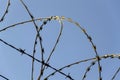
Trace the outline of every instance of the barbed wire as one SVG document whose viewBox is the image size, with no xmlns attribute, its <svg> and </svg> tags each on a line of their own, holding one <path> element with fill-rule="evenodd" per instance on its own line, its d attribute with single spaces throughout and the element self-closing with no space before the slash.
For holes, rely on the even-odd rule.
<svg viewBox="0 0 120 80">
<path fill-rule="evenodd" d="M 54 71 L 49 74 L 45 77 L 44 76 L 44 80 L 48 80 L 51 76 L 53 76 L 57 73 L 59 73 L 70 80 L 75 80 L 70 73 L 66 74 L 66 73 L 62 71 L 65 69 L 71 68 L 72 66 L 79 65 L 79 64 L 84 62 L 85 63 L 89 61 L 90 62 L 91 62 L 89 66 L 87 66 L 86 70 L 85 68 L 85 72 L 81 78 L 81 80 L 85 80 L 86 76 L 87 78 L 87 73 L 91 71 L 91 68 L 95 65 L 99 66 L 98 67 L 98 73 L 99 75 L 98 80 L 103 80 L 101 73 L 102 75 L 102 69 L 101 60 L 107 59 L 110 58 L 116 58 L 120 59 L 120 54 L 108 54 L 101 56 L 99 56 L 99 54 L 97 50 L 97 48 L 93 41 L 91 36 L 87 33 L 86 29 L 83 28 L 78 22 L 74 21 L 70 18 L 66 18 L 65 16 L 52 16 L 43 18 L 39 18 L 35 19 L 31 12 L 29 8 L 25 3 L 23 0 L 20 0 L 21 3 L 23 7 L 27 12 L 28 16 L 32 19 L 30 20 L 28 20 L 20 22 L 7 26 L 2 29 L 0 29 L 0 33 L 4 32 L 10 29 L 14 29 L 15 28 L 19 26 L 17 25 L 23 25 L 27 23 L 33 23 L 34 25 L 34 27 L 36 31 L 35 38 L 33 44 L 32 55 L 31 55 L 25 51 L 25 50 L 21 48 L 17 48 L 17 47 L 7 42 L 1 38 L 0 37 L 0 42 L 7 46 L 11 47 L 12 48 L 20 53 L 29 57 L 32 61 L 31 66 L 32 64 L 31 71 L 31 80 L 34 80 L 34 76 L 35 62 L 37 62 L 41 64 L 41 68 L 39 69 L 39 73 L 37 77 L 37 80 L 41 80 L 42 77 L 45 72 L 46 68 L 48 67 L 54 70 Z M 77 61 L 70 64 L 64 66 L 58 69 L 50 65 L 49 62 L 50 61 L 52 57 L 51 57 L 54 53 L 59 42 L 63 31 L 64 26 L 63 22 L 66 21 L 71 23 L 78 27 L 84 34 L 87 38 L 90 43 L 91 44 L 95 54 L 95 57 L 87 59 Z M 44 26 L 49 24 L 47 23 L 52 21 L 54 21 L 52 20 L 59 22 L 60 26 L 60 30 L 55 42 L 54 45 L 49 53 L 48 57 L 45 60 L 45 54 L 44 56 L 45 50 L 43 44 L 43 39 L 41 33 L 42 30 L 44 30 Z M 7 3 L 7 7 L 4 12 L 3 15 L 0 20 L 0 23 L 3 22 L 5 17 L 7 17 L 6 14 L 8 13 L 8 9 L 9 9 L 11 2 L 10 4 L 10 0 L 8 0 Z M 40 57 L 42 58 L 35 58 L 36 51 L 37 51 L 36 49 L 37 45 L 40 45 L 40 51 L 39 49 Z M 120 66 L 116 71 L 111 79 L 112 80 L 114 80 L 117 75 L 120 71 Z M 36 23 L 36 21 L 41 21 L 42 23 L 39 27 Z M 9 80 L 8 78 L 2 75 L 0 75 L 0 77 L 5 78 L 3 79 Z"/>
</svg>

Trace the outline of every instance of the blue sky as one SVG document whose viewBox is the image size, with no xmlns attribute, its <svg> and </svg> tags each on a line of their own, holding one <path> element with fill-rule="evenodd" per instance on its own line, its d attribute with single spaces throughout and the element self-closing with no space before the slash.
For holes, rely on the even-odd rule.
<svg viewBox="0 0 120 80">
<path fill-rule="evenodd" d="M 112 54 L 119 54 L 120 50 L 120 46 L 119 44 L 120 38 L 119 33 L 120 27 L 120 8 L 119 10 L 120 4 L 119 6 L 120 2 L 119 0 L 99 0 L 101 1 L 95 0 L 48 0 L 34 0 L 36 1 L 30 0 L 23 0 L 27 6 L 28 6 L 30 11 L 33 15 L 36 18 L 54 16 L 64 16 L 72 19 L 77 22 L 83 27 L 84 27 L 90 36 L 92 37 L 93 41 L 97 47 L 97 52 L 98 50 L 99 55 Z M 89 58 L 95 57 L 95 54 L 92 48 L 85 35 L 75 25 L 66 21 L 64 21 L 64 27 L 62 35 L 54 53 L 50 61 L 51 65 L 57 68 L 61 68 L 61 67 L 74 62 L 76 61 L 83 60 Z M 0 74 L 5 76 L 7 77 L 11 80 L 30 80 L 31 72 L 31 59 L 28 57 L 24 55 L 21 56 L 18 52 L 0 42 Z M 32 51 L 36 32 L 34 28 L 33 23 L 26 23 L 28 24 L 19 25 L 13 28 L 7 30 L 0 33 L 0 38 L 17 47 L 17 48 L 21 48 L 32 55 Z M 7 26 L 20 22 L 24 21 L 29 20 L 31 19 L 27 12 L 19 0 L 11 0 L 11 4 L 8 13 L 5 17 L 4 21 L 0 23 L 0 30 Z M 54 44 L 56 38 L 59 32 L 60 28 L 58 21 L 52 21 L 47 24 L 41 32 L 42 38 L 43 36 L 43 46 L 45 49 L 45 56 L 47 56 L 51 50 Z M 120 65 L 119 64 L 119 60 L 117 59 L 108 59 L 104 60 L 101 60 L 101 64 L 103 68 L 102 74 L 103 80 L 110 80 L 113 75 Z M 70 68 L 63 70 L 63 72 L 71 74 L 75 80 L 81 80 L 81 78 L 84 74 L 85 70 L 90 64 L 90 62 L 88 63 L 82 63 L 78 65 L 76 65 Z M 90 72 L 88 72 L 86 80 L 97 80 L 98 78 L 98 74 L 97 65 L 93 66 Z M 1 0 L 0 3 L 0 19 L 6 8 L 7 0 Z M 52 78 L 51 76 L 49 80 L 65 80 L 64 76 L 58 73 L 54 76 Z M 36 62 L 35 65 L 35 72 L 34 76 L 35 80 L 36 80 L 39 73 L 39 70 L 40 64 Z M 44 77 L 54 71 L 48 68 L 45 73 Z M 36 58 L 40 58 L 40 53 L 37 51 L 36 56 Z M 120 72 L 114 80 L 118 80 L 120 77 L 119 78 Z M 37 24 L 40 25 L 40 23 L 38 20 Z M 37 50 L 40 50 L 39 49 L 39 46 L 37 46 Z M 4 80 L 2 79 L 0 78 L 0 80 Z"/>
</svg>

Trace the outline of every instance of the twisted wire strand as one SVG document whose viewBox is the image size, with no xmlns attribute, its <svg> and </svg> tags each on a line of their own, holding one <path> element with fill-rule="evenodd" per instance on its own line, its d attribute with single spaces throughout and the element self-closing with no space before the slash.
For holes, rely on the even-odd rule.
<svg viewBox="0 0 120 80">
<path fill-rule="evenodd" d="M 92 62 L 87 68 L 83 76 L 82 80 L 85 80 L 86 77 L 88 72 L 92 69 L 90 68 L 93 67 L 97 61 L 95 60 L 96 61 L 92 61 Z"/>
<path fill-rule="evenodd" d="M 34 20 L 34 17 L 29 10 L 25 3 L 21 0 L 20 1 L 24 7 L 31 18 L 36 30 L 37 34 L 36 34 L 38 37 L 40 45 L 41 51 L 41 59 L 43 63 L 44 61 L 44 49 L 42 43 L 42 38 L 39 31 L 38 32 L 38 27 Z M 43 66 L 45 65 L 41 64 L 40 75 L 39 77 L 38 75 L 38 80 L 40 80 L 40 79 L 43 74 Z"/>
<path fill-rule="evenodd" d="M 7 7 L 3 15 L 0 20 L 0 22 L 2 22 L 7 14 L 8 13 L 8 9 L 9 9 L 11 2 L 10 4 L 10 0 L 8 0 L 7 5 Z"/>
<path fill-rule="evenodd" d="M 52 55 L 55 50 L 58 43 L 62 34 L 63 28 L 63 23 L 60 17 L 59 16 L 58 22 L 59 20 L 60 26 L 61 27 L 59 33 L 59 34 L 53 48 L 52 49 L 48 58 L 46 62 L 47 63 L 48 63 Z"/>
<path fill-rule="evenodd" d="M 92 46 L 95 53 L 96 57 L 98 60 L 97 61 L 98 65 L 99 79 L 99 80 L 103 80 L 102 79 L 101 73 L 102 69 L 100 62 L 99 53 L 98 55 L 97 49 L 93 41 L 92 42 L 92 37 L 88 35 L 88 34 L 84 28 L 80 26 L 80 24 L 74 21 L 70 18 L 65 18 L 63 15 L 63 19 L 68 21 L 69 22 L 74 24 L 80 28 L 90 42 Z"/>
<path fill-rule="evenodd" d="M 48 21 L 51 21 L 49 19 L 51 18 L 47 18 L 47 21 L 45 18 L 44 20 L 40 27 L 39 27 L 38 31 L 41 32 L 39 31 L 43 29 L 44 28 L 42 27 L 46 25 Z M 37 40 L 38 36 L 37 34 L 34 42 L 33 53 L 32 53 L 34 58 L 36 51 L 36 49 L 35 49 L 37 45 Z M 34 70 L 34 59 L 32 59 L 32 69 L 31 76 L 31 80 L 33 80 Z M 43 67 L 43 71 L 44 73 L 44 69 Z M 39 77 L 41 76 L 40 74 Z"/>
<path fill-rule="evenodd" d="M 10 80 L 8 78 L 2 75 L 0 75 L 0 77 L 1 77 L 6 80 Z"/>
<path fill-rule="evenodd" d="M 22 25 L 23 24 L 32 22 L 33 20 L 26 20 L 28 21 L 24 21 L 20 22 L 7 26 L 4 28 L 0 30 L 0 32 L 6 31 L 7 30 L 11 28 L 13 28 L 19 25 Z M 34 19 L 34 21 L 42 21 L 46 19 L 49 19 L 49 17 L 45 18 L 40 18 Z"/>
<path fill-rule="evenodd" d="M 117 75 L 120 71 L 120 67 L 119 67 L 113 76 L 111 80 L 114 80 Z"/>
</svg>

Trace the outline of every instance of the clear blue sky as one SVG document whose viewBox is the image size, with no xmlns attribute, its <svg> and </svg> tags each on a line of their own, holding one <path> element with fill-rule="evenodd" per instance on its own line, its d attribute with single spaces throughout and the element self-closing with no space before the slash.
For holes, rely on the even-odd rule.
<svg viewBox="0 0 120 80">
<path fill-rule="evenodd" d="M 98 50 L 99 55 L 112 54 L 116 54 L 120 53 L 120 37 L 119 33 L 120 27 L 120 5 L 120 1 L 118 0 L 64 0 L 23 0 L 35 18 L 54 16 L 64 16 L 70 18 L 71 18 L 85 28 L 89 35 L 92 37 L 93 41 L 97 47 L 97 52 Z M 62 35 L 57 47 L 54 53 L 50 62 L 51 65 L 57 68 L 60 68 L 65 65 L 72 63 L 76 61 L 83 60 L 89 58 L 95 57 L 95 54 L 92 48 L 85 35 L 79 29 L 79 28 L 72 24 L 65 21 L 64 23 L 64 27 Z M 31 72 L 31 59 L 28 57 L 24 55 L 21 56 L 18 52 L 0 42 L 0 74 L 5 76 L 9 78 L 11 80 L 30 80 Z M 19 48 L 25 49 L 26 51 L 27 52 L 31 54 L 32 52 L 35 36 L 35 32 L 36 33 L 34 28 L 33 23 L 29 23 L 21 25 L 20 25 L 0 33 L 0 38 L 10 43 Z M 0 23 L 0 29 L 2 29 L 7 26 L 23 21 L 32 19 L 30 17 L 23 6 L 20 2 L 19 0 L 11 0 L 11 4 L 7 15 L 6 16 L 4 21 Z M 45 55 L 49 54 L 50 51 L 58 34 L 60 27 L 58 22 L 56 21 L 51 21 L 45 26 L 43 31 L 41 31 L 41 34 L 43 38 L 43 45 L 45 49 Z M 102 74 L 103 80 L 110 80 L 113 75 L 120 65 L 120 63 L 118 59 L 108 59 L 100 61 L 103 68 Z M 65 73 L 70 73 L 71 77 L 72 75 L 75 80 L 80 80 L 84 73 L 86 68 L 90 65 L 90 61 L 89 63 L 83 63 L 64 70 Z M 96 64 L 87 75 L 87 76 L 86 80 L 98 80 L 98 75 L 97 64 Z M 6 8 L 7 0 L 0 0 L 0 19 L 3 14 Z M 49 78 L 51 79 L 49 80 L 65 80 L 64 76 L 58 73 L 54 76 Z M 36 63 L 35 76 L 35 80 L 39 72 L 39 63 Z M 45 75 L 50 74 L 53 70 L 49 69 L 47 70 Z M 36 58 L 40 58 L 39 51 L 37 51 L 36 56 Z M 117 77 L 114 79 L 116 80 L 120 79 L 120 72 Z M 38 25 L 40 25 L 40 22 L 37 22 Z M 4 80 L 1 77 L 0 80 Z M 36 48 L 39 49 L 39 46 Z"/>
</svg>

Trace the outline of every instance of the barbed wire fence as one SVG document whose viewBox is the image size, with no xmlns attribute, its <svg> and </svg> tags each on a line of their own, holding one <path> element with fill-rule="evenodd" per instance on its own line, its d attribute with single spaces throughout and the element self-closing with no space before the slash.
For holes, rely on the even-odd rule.
<svg viewBox="0 0 120 80">
<path fill-rule="evenodd" d="M 34 18 L 34 17 L 31 12 L 27 6 L 24 2 L 23 0 L 20 0 L 21 4 L 24 8 L 28 14 L 31 19 L 31 20 L 24 21 L 13 24 L 3 28 L 4 29 L 0 29 L 0 33 L 7 31 L 7 30 L 16 28 L 19 25 L 23 25 L 27 23 L 33 23 L 36 31 L 35 37 L 36 35 L 34 42 L 33 42 L 34 44 L 32 52 L 32 55 L 22 48 L 19 48 L 13 45 L 11 44 L 13 43 L 9 43 L 1 38 L 0 39 L 0 44 L 7 45 L 5 46 L 10 47 L 19 52 L 20 54 L 25 55 L 31 59 L 32 61 L 31 66 L 32 64 L 31 73 L 31 80 L 34 80 L 34 76 L 35 62 L 37 62 L 41 64 L 40 71 L 37 77 L 37 80 L 42 80 L 40 79 L 49 80 L 49 78 L 53 76 L 57 73 L 58 73 L 64 76 L 66 80 L 67 79 L 72 80 L 77 80 L 73 77 L 72 77 L 71 73 L 66 74 L 66 73 L 62 71 L 65 69 L 71 68 L 73 66 L 78 65 L 82 63 L 86 63 L 90 61 L 91 62 L 89 66 L 88 65 L 83 75 L 80 79 L 81 80 L 85 80 L 87 76 L 88 72 L 90 72 L 92 70 L 91 68 L 96 65 L 98 66 L 97 70 L 98 74 L 98 80 L 103 80 L 102 73 L 103 68 L 101 62 L 101 60 L 104 60 L 109 58 L 113 59 L 116 58 L 120 59 L 120 54 L 108 54 L 101 56 L 100 57 L 97 51 L 97 48 L 93 41 L 91 36 L 87 33 L 86 29 L 83 28 L 79 23 L 74 21 L 70 18 L 66 18 L 65 16 L 52 16 L 44 18 Z M 93 51 L 94 49 L 95 57 L 82 60 L 77 61 L 70 64 L 64 66 L 60 68 L 59 69 L 49 64 L 50 61 L 52 57 L 51 57 L 56 49 L 57 46 L 60 40 L 64 26 L 63 22 L 65 21 L 69 22 L 75 25 L 76 27 L 77 28 L 81 30 L 88 40 L 88 42 L 91 44 Z M 45 50 L 43 44 L 43 35 L 41 35 L 41 31 L 45 30 L 44 29 L 44 26 L 51 22 L 52 21 L 58 21 L 60 25 L 60 29 L 59 34 L 56 39 L 56 42 L 55 42 L 53 47 L 49 53 L 48 58 L 45 58 Z M 7 17 L 7 14 L 9 14 L 9 10 L 11 3 L 11 1 L 9 0 L 7 2 L 6 8 L 2 16 L 0 16 L 0 23 L 4 22 Z M 35 48 L 39 45 L 40 47 L 40 51 L 41 59 L 36 58 L 35 56 L 37 49 Z M 43 78 L 42 78 L 45 72 L 45 69 L 46 71 L 48 67 L 54 71 L 48 74 L 48 75 Z M 112 74 L 111 80 L 114 80 L 120 71 L 120 66 L 115 72 L 113 76 Z M 0 77 L 6 80 L 10 80 L 9 78 L 5 76 L 0 73 Z M 39 27 L 36 22 L 37 21 L 43 22 L 42 23 Z"/>
</svg>

